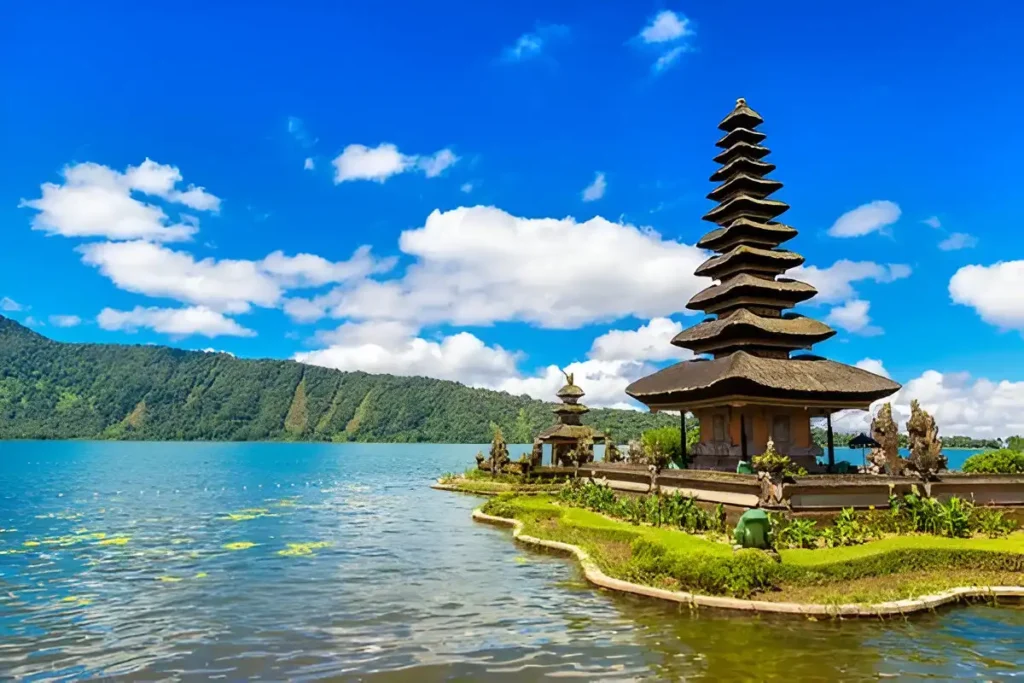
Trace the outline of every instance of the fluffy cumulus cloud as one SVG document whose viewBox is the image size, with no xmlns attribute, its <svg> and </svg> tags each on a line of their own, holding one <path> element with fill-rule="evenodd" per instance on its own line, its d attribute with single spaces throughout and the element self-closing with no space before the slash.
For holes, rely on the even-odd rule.
<svg viewBox="0 0 1024 683">
<path fill-rule="evenodd" d="M 976 246 L 978 241 L 976 237 L 967 233 L 958 232 L 954 232 L 950 234 L 938 244 L 939 249 L 945 251 L 952 251 L 970 248 Z"/>
<path fill-rule="evenodd" d="M 193 216 L 180 214 L 176 221 L 171 219 L 161 206 L 139 198 L 139 194 L 159 199 L 170 205 L 176 204 L 198 211 L 218 211 L 221 200 L 201 187 L 190 185 L 183 189 L 177 187 L 183 178 L 177 167 L 160 164 L 147 158 L 143 163 L 120 172 L 99 164 L 88 162 L 66 167 L 63 171 L 64 183 L 45 183 L 41 186 L 42 196 L 37 199 L 21 201 L 20 206 L 36 210 L 31 228 L 48 233 L 71 237 L 102 237 L 113 240 L 144 239 L 165 242 L 188 240 L 198 231 L 198 220 Z"/>
<path fill-rule="evenodd" d="M 869 280 L 879 283 L 888 283 L 908 277 L 912 272 L 910 266 L 903 264 L 880 264 L 868 261 L 852 261 L 843 259 L 826 268 L 820 268 L 816 266 L 801 266 L 788 270 L 787 276 L 812 284 L 818 291 L 818 295 L 809 303 L 816 304 L 841 303 L 857 296 L 852 283 Z"/>
<path fill-rule="evenodd" d="M 915 399 L 935 418 L 942 435 L 964 435 L 980 438 L 1004 437 L 1024 432 L 1024 382 L 996 381 L 973 377 L 968 373 L 944 373 L 929 369 L 918 377 L 908 381 L 895 396 L 874 403 L 870 412 L 858 411 L 843 412 L 833 420 L 836 429 L 849 432 L 868 432 L 871 418 L 886 401 L 892 402 L 894 418 L 904 430 L 910 414 L 910 402 Z M 888 375 L 881 363 L 873 359 L 863 359 L 857 366 L 884 376 Z"/>
<path fill-rule="evenodd" d="M 5 296 L 0 299 L 0 311 L 9 312 L 17 312 L 22 310 L 23 306 L 16 301 L 8 297 Z"/>
<path fill-rule="evenodd" d="M 422 227 L 403 232 L 399 241 L 400 250 L 414 260 L 402 277 L 384 280 L 369 278 L 336 289 L 316 298 L 290 301 L 290 311 L 303 311 L 305 321 L 324 315 L 357 320 L 382 319 L 413 321 L 421 325 L 433 324 L 476 325 L 515 320 L 552 328 L 570 329 L 586 323 L 614 320 L 631 315 L 649 319 L 678 311 L 689 298 L 707 283 L 691 274 L 706 256 L 699 248 L 664 239 L 654 231 L 596 217 L 581 224 L 572 219 L 536 219 L 517 217 L 495 208 L 479 206 L 431 213 Z M 631 267 L 622 260 L 628 254 L 628 263 L 644 265 Z"/>
<path fill-rule="evenodd" d="M 315 164 L 313 158 L 307 157 L 304 162 L 303 166 L 304 170 L 310 170 L 310 171 L 315 169 Z"/>
<path fill-rule="evenodd" d="M 932 216 L 923 220 L 922 223 L 936 229 L 940 228 L 942 225 L 941 221 L 938 216 Z"/>
<path fill-rule="evenodd" d="M 601 172 L 597 172 L 592 183 L 583 190 L 582 195 L 583 201 L 588 202 L 600 199 L 604 196 L 607 186 L 605 174 Z"/>
<path fill-rule="evenodd" d="M 498 346 L 488 346 L 473 334 L 464 331 L 435 341 L 414 336 L 411 327 L 397 323 L 346 323 L 333 332 L 322 334 L 322 338 L 332 343 L 327 348 L 296 354 L 295 359 L 300 362 L 345 370 L 358 370 L 367 372 L 430 377 L 458 381 L 473 386 L 495 386 L 505 379 L 516 374 L 515 366 L 517 355 Z"/>
<path fill-rule="evenodd" d="M 1024 260 L 998 262 L 992 266 L 974 265 L 964 266 L 957 271 L 950 280 L 948 287 L 952 302 L 972 307 L 985 322 L 1004 330 L 1017 330 L 1024 334 Z"/>
<path fill-rule="evenodd" d="M 828 231 L 829 236 L 844 238 L 861 236 L 880 231 L 895 223 L 901 217 L 901 209 L 895 202 L 881 200 L 876 200 L 860 206 L 843 214 L 831 227 Z"/>
<path fill-rule="evenodd" d="M 651 320 L 646 324 L 634 330 L 611 330 L 595 339 L 588 355 L 591 359 L 603 361 L 616 360 L 655 361 L 680 360 L 691 358 L 693 354 L 687 350 L 672 345 L 670 340 L 682 331 L 683 324 L 664 317 L 660 317 Z"/>
<path fill-rule="evenodd" d="M 691 20 L 681 14 L 668 10 L 663 10 L 653 17 L 637 36 L 637 40 L 640 44 L 656 51 L 658 55 L 656 60 L 652 65 L 652 70 L 656 73 L 664 71 L 674 65 L 684 53 L 691 51 L 692 47 L 687 41 L 695 35 Z"/>
<path fill-rule="evenodd" d="M 208 337 L 227 336 L 236 336 L 243 337 L 254 336 L 255 332 L 242 326 L 222 313 L 203 306 L 195 306 L 176 309 L 138 306 L 131 310 L 123 311 L 105 307 L 97 317 L 97 323 L 102 329 L 134 332 L 141 328 L 147 328 L 157 332 L 180 338 L 195 335 Z"/>
<path fill-rule="evenodd" d="M 451 150 L 446 148 L 430 155 L 407 155 L 400 152 L 395 144 L 389 143 L 382 143 L 373 148 L 358 144 L 350 144 L 332 162 L 335 168 L 334 180 L 336 184 L 348 181 L 367 180 L 383 183 L 390 177 L 409 171 L 419 169 L 429 178 L 436 177 L 460 159 Z"/>
<path fill-rule="evenodd" d="M 874 336 L 882 334 L 883 330 L 879 327 L 871 324 L 871 319 L 869 314 L 870 302 L 859 299 L 853 299 L 831 309 L 826 318 L 826 322 L 833 326 L 838 327 L 848 332 L 864 336 Z"/>
<path fill-rule="evenodd" d="M 121 289 L 149 296 L 172 299 L 183 303 L 202 306 L 222 313 L 245 313 L 253 306 L 273 307 L 279 304 L 286 289 L 335 283 L 380 272 L 391 267 L 393 260 L 378 261 L 371 256 L 369 247 L 360 247 L 349 261 L 332 262 L 315 255 L 303 254 L 288 256 L 277 250 L 261 261 L 204 258 L 198 260 L 190 253 L 143 241 L 91 243 L 79 248 L 84 263 L 95 267 Z"/>
<path fill-rule="evenodd" d="M 514 43 L 503 51 L 502 56 L 503 61 L 510 63 L 522 62 L 536 58 L 542 55 L 549 46 L 567 38 L 570 32 L 568 27 L 563 25 L 539 24 L 534 31 L 522 34 Z"/>
<path fill-rule="evenodd" d="M 80 317 L 76 315 L 66 315 L 58 314 L 49 316 L 49 323 L 57 327 L 62 327 L 64 328 L 78 326 L 82 321 Z"/>
</svg>

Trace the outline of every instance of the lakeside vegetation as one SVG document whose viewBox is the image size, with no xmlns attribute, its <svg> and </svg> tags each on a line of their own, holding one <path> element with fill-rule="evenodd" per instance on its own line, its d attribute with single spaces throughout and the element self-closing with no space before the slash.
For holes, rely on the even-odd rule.
<svg viewBox="0 0 1024 683">
<path fill-rule="evenodd" d="M 500 495 L 483 506 L 484 513 L 522 521 L 526 535 L 582 546 L 608 576 L 665 589 L 775 601 L 838 603 L 868 603 L 912 597 L 962 585 L 1024 585 L 1024 533 L 1002 530 L 998 539 L 976 534 L 961 538 L 926 533 L 880 534 L 853 544 L 808 548 L 779 548 L 777 555 L 754 549 L 734 550 L 727 542 L 722 515 L 664 496 L 623 502 L 629 497 L 588 490 L 581 483 L 557 496 Z M 603 498 L 602 508 L 622 506 L 638 512 L 631 521 L 587 508 L 587 496 Z"/>
<path fill-rule="evenodd" d="M 1013 448 L 1017 450 L 1024 450 L 1024 437 L 1018 436 L 1011 436 L 1006 439 L 996 438 L 976 438 L 960 435 L 939 437 L 943 448 L 956 449 L 996 449 L 1004 447 Z M 836 448 L 849 447 L 849 443 L 857 434 L 850 433 L 834 432 L 833 437 L 833 443 Z M 827 448 L 827 433 L 824 428 L 812 427 L 812 438 L 815 444 L 823 448 Z M 907 434 L 900 433 L 898 448 L 909 448 L 909 438 Z"/>
<path fill-rule="evenodd" d="M 227 354 L 186 351 L 167 347 L 59 343 L 48 339 L 0 315 L 0 439 L 268 440 L 392 442 L 487 443 L 498 425 L 513 443 L 529 443 L 536 434 L 553 423 L 552 403 L 435 379 L 337 371 L 290 361 L 237 359 Z M 625 410 L 593 409 L 583 420 L 599 430 L 610 430 L 622 439 L 638 438 L 644 430 L 673 423 L 673 416 Z"/>
</svg>

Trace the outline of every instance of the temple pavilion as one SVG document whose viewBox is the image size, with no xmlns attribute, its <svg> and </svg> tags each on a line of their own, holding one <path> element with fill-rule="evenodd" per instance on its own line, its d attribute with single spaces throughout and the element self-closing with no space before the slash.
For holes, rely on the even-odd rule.
<svg viewBox="0 0 1024 683">
<path fill-rule="evenodd" d="M 735 471 L 739 461 L 763 452 L 770 436 L 776 449 L 813 473 L 822 450 L 811 439 L 811 417 L 826 417 L 830 466 L 834 463 L 831 414 L 844 409 L 867 409 L 872 402 L 897 392 L 901 385 L 874 373 L 809 354 L 792 354 L 834 336 L 835 330 L 817 320 L 784 310 L 811 299 L 817 291 L 809 284 L 780 276 L 805 260 L 800 254 L 779 247 L 796 236 L 798 231 L 775 220 L 790 207 L 768 197 L 783 187 L 781 182 L 766 177 L 776 166 L 764 160 L 770 150 L 762 144 L 767 135 L 757 130 L 764 120 L 741 98 L 718 127 L 725 133 L 715 145 L 723 150 L 713 160 L 721 166 L 709 178 L 719 185 L 706 196 L 718 204 L 702 218 L 719 226 L 703 236 L 696 245 L 714 253 L 694 274 L 711 278 L 715 282 L 692 297 L 686 308 L 705 312 L 710 317 L 678 334 L 671 342 L 702 357 L 679 363 L 631 383 L 626 392 L 655 411 L 690 411 L 700 422 L 700 438 L 692 452 L 691 467 Z"/>
<path fill-rule="evenodd" d="M 589 459 L 593 458 L 592 447 L 594 443 L 604 443 L 605 436 L 591 427 L 581 423 L 581 417 L 590 410 L 578 401 L 585 395 L 581 388 L 574 383 L 573 374 L 569 372 L 566 376 L 567 383 L 556 394 L 562 403 L 552 409 L 559 420 L 556 424 L 540 433 L 534 441 L 534 459 L 539 461 L 538 455 L 542 452 L 544 444 L 551 444 L 552 450 L 551 465 L 571 465 L 568 455 L 570 451 L 583 447 L 590 448 Z"/>
</svg>

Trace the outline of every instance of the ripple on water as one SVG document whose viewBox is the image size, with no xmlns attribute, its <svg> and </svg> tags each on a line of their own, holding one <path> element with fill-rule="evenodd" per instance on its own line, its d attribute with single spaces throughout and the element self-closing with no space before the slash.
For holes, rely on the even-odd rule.
<svg viewBox="0 0 1024 683">
<path fill-rule="evenodd" d="M 683 677 L 871 680 L 903 673 L 940 678 L 1005 678 L 1024 667 L 1021 639 L 1024 611 L 975 606 L 898 622 L 816 622 L 703 612 L 592 590 L 570 560 L 517 548 L 506 531 L 472 523 L 468 513 L 480 500 L 427 489 L 435 477 L 471 462 L 477 446 L 65 443 L 0 443 L 0 673 L 0 678 L 179 678 L 237 680 L 250 676 L 296 680 L 350 676 L 379 681 L 524 680 L 558 677 L 592 680 L 673 680 Z"/>
</svg>

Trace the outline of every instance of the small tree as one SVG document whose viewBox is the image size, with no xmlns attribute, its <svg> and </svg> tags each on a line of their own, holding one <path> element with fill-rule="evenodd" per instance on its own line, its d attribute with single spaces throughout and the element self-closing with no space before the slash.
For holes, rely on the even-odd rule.
<svg viewBox="0 0 1024 683">
<path fill-rule="evenodd" d="M 665 466 L 667 466 L 669 461 L 674 463 L 681 468 L 685 467 L 688 463 L 683 456 L 682 445 L 682 434 L 679 428 L 667 426 L 645 431 L 641 437 L 641 441 L 647 454 L 656 453 L 666 459 Z"/>
</svg>

